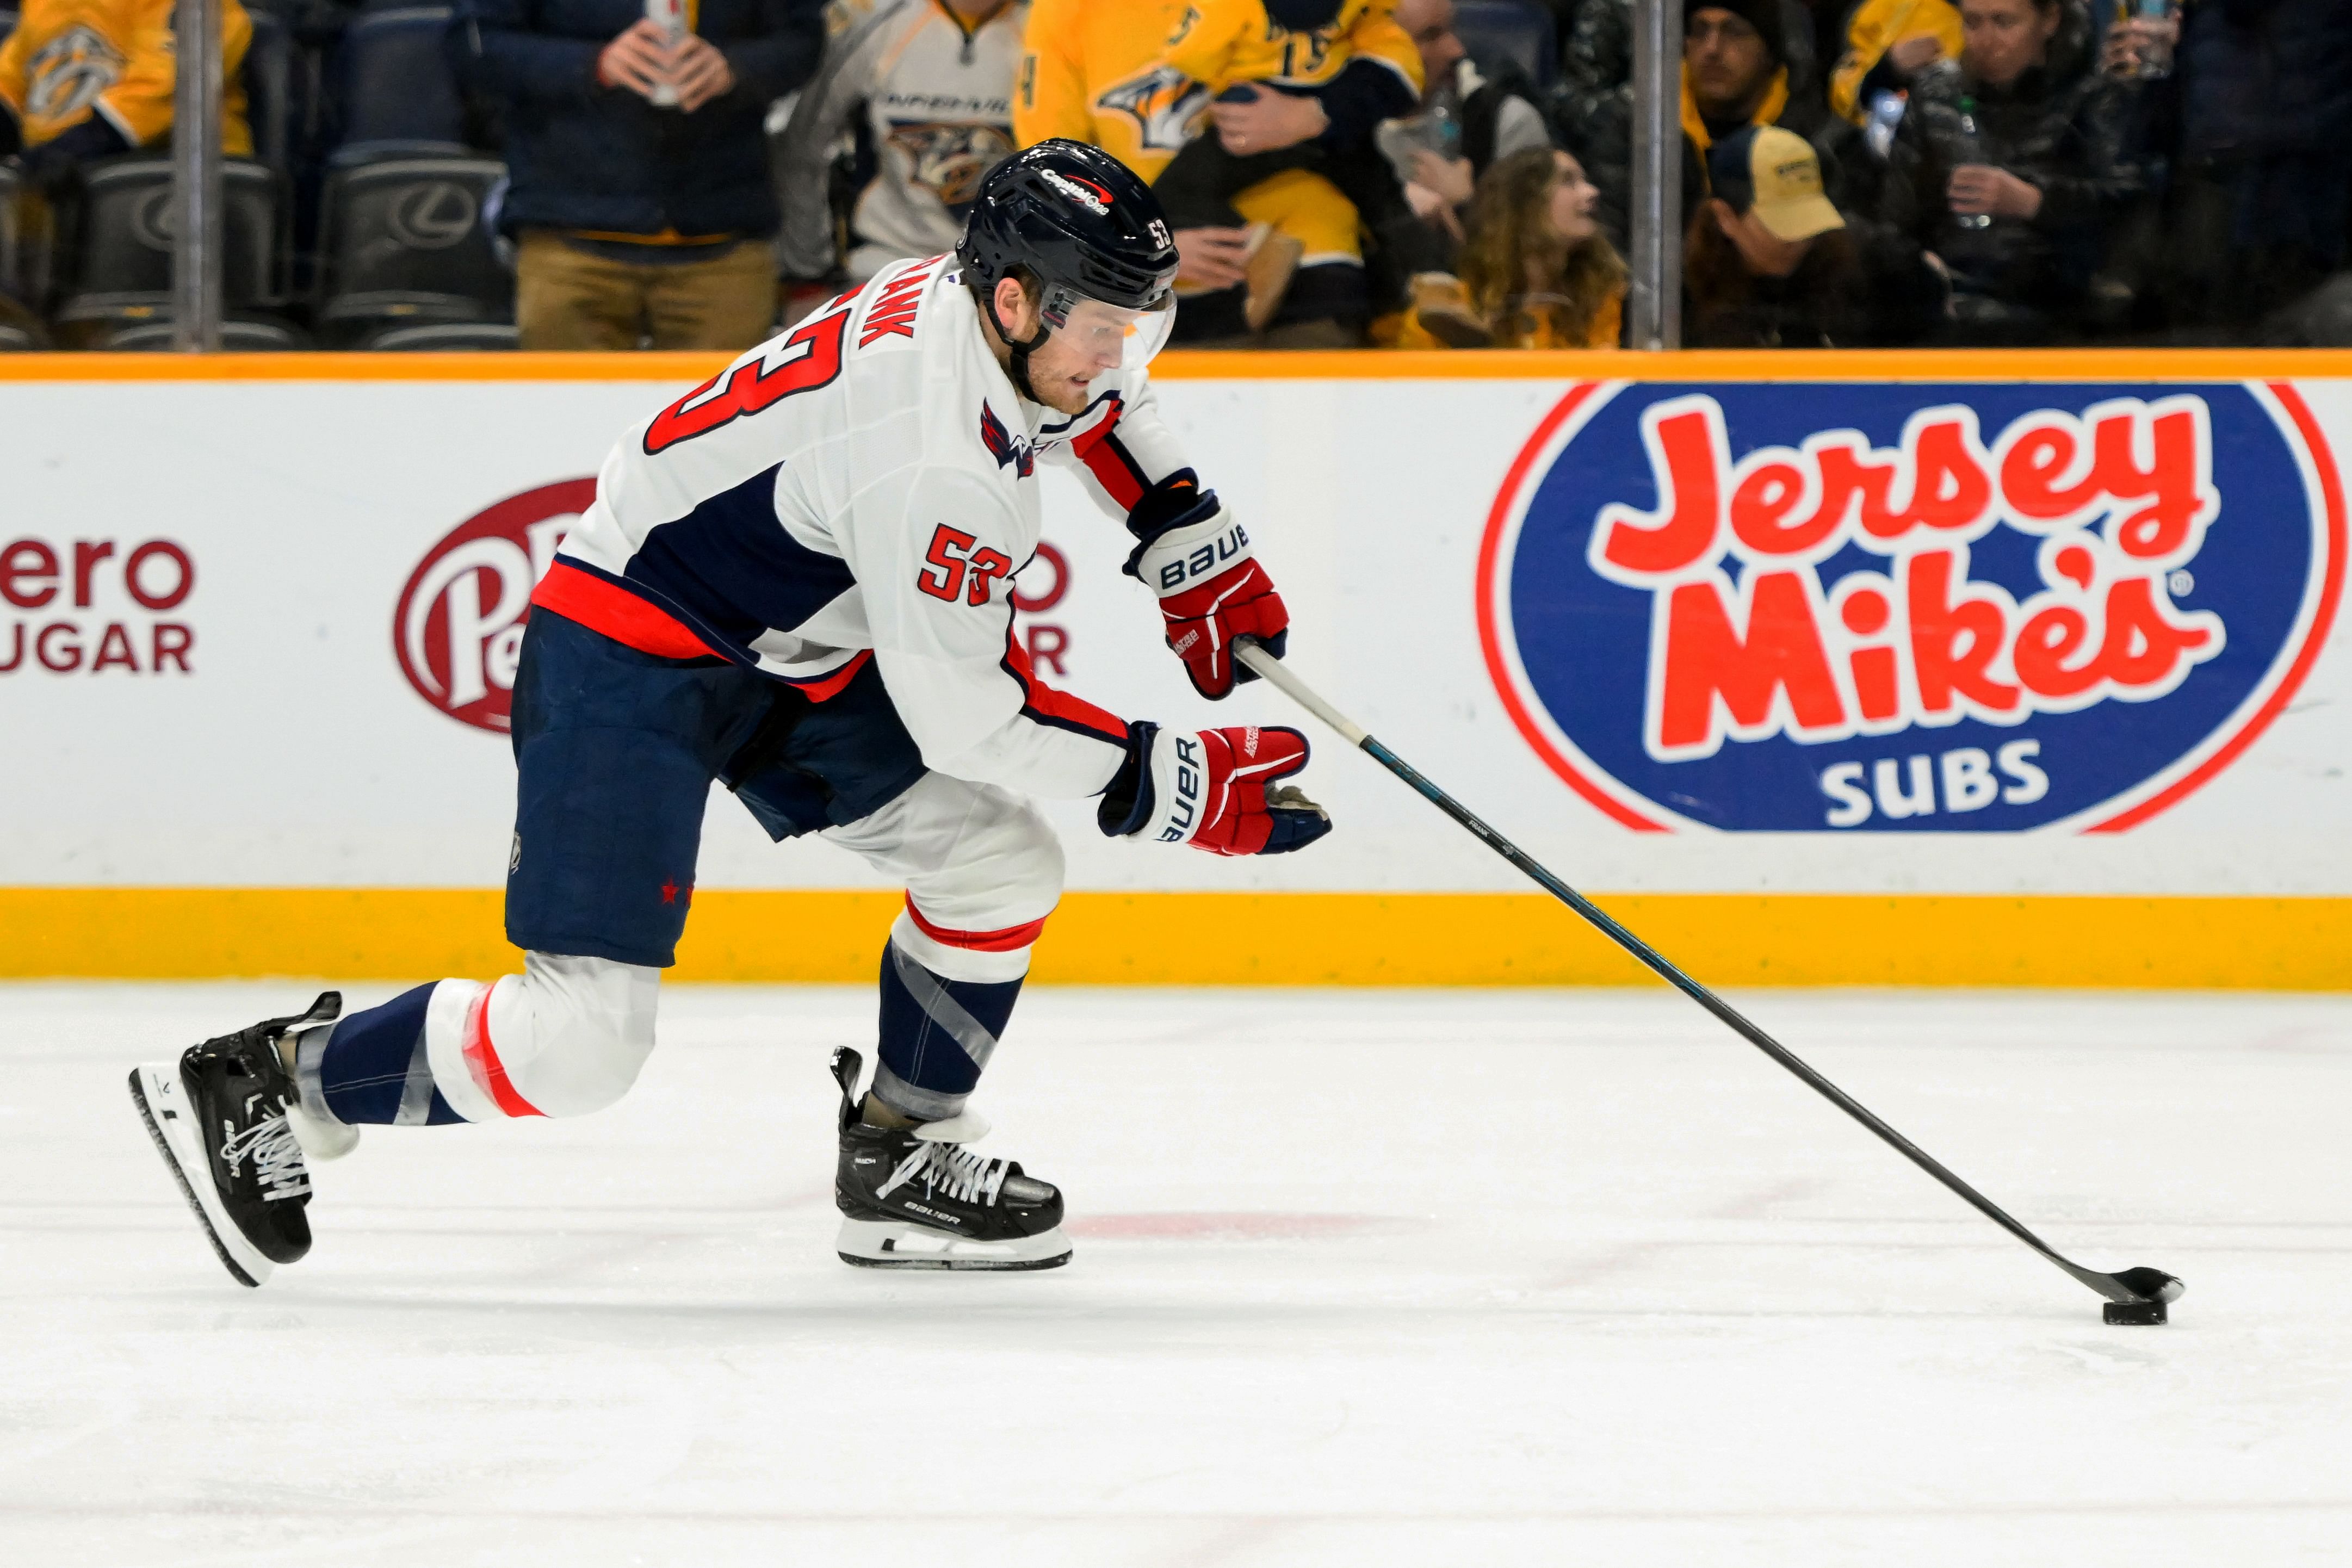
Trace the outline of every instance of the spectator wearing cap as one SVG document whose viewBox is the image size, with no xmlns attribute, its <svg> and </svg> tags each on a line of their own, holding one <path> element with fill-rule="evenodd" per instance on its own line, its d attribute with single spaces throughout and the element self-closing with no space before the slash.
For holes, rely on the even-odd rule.
<svg viewBox="0 0 2352 1568">
<path fill-rule="evenodd" d="M 1832 111 L 1858 125 L 1866 121 L 1873 100 L 1883 93 L 1905 93 L 1917 75 L 1938 60 L 1958 57 L 1962 46 L 1962 23 L 1954 0 L 1863 0 L 1847 25 L 1843 49 L 1830 78 L 1828 97 Z"/>
<path fill-rule="evenodd" d="M 1831 115 L 1818 97 L 1798 86 L 1787 59 L 1788 36 L 1780 0 L 1702 0 L 1686 11 L 1680 116 L 1685 145 L 1680 221 L 1685 227 L 1707 191 L 1706 152 L 1718 141 L 1751 125 L 1778 125 L 1813 142 L 1829 174 L 1832 199 L 1850 206 L 1870 195 L 1861 185 L 1867 162 L 1855 154 L 1860 132 Z M 1585 164 L 1601 192 L 1600 214 L 1604 226 L 1622 248 L 1629 238 L 1633 107 L 1629 91 L 1597 120 Z"/>
<path fill-rule="evenodd" d="M 803 84 L 816 69 L 825 39 L 821 0 L 684 0 L 682 34 L 674 39 L 650 18 L 645 0 L 457 0 L 448 46 L 463 79 L 501 110 L 511 183 L 500 225 L 518 238 L 518 327 L 525 350 L 688 349 L 740 351 L 768 336 L 777 311 L 776 266 L 771 244 L 780 220 L 769 172 L 764 120 L 769 103 Z"/>
<path fill-rule="evenodd" d="M 1635 0 L 1581 0 L 1560 28 L 1564 43 L 1560 77 L 1549 104 L 1557 139 L 1581 157 L 1591 149 L 1595 133 L 1608 141 L 1612 131 L 1612 121 L 1630 113 Z M 1819 55 L 1814 45 L 1816 24 L 1804 0 L 1780 0 L 1778 34 L 1791 95 L 1800 99 L 1818 95 Z M 1685 20 L 1696 6 L 1685 0 Z"/>
<path fill-rule="evenodd" d="M 1940 258 L 1954 281 L 1952 340 L 1967 343 L 2030 344 L 2078 334 L 2110 225 L 2147 188 L 2145 172 L 2127 156 L 2137 85 L 2090 71 L 2086 44 L 2059 0 L 1960 0 L 1965 38 L 1959 57 L 1920 73 L 1893 145 L 1877 214 L 1885 224 Z"/>
<path fill-rule="evenodd" d="M 1916 250 L 1856 234 L 1825 194 L 1819 156 L 1804 139 L 1777 127 L 1748 125 L 1713 145 L 1708 153 L 1710 192 L 1686 230 L 1685 262 L 1685 343 L 1695 348 L 1832 348 L 1916 340 L 1939 314 L 1943 294 L 1940 280 Z"/>
</svg>

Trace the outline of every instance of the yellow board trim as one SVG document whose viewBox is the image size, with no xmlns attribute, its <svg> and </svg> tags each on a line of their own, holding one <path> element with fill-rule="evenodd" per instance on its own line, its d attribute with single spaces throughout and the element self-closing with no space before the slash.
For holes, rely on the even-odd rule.
<svg viewBox="0 0 2352 1568">
<path fill-rule="evenodd" d="M 1157 381 L 1647 381 L 1918 382 L 2162 382 L 2352 378 L 2352 350 L 2088 349 L 2084 350 L 1693 350 L 1659 354 L 1618 350 L 1474 351 L 1319 350 L 1297 352 L 1171 350 L 1153 361 L 1152 376 Z M 556 352 L 415 353 L 299 352 L 222 355 L 57 353 L 0 355 L 0 382 L 589 382 L 696 384 L 717 374 L 732 357 L 707 352 L 581 353 Z"/>
<path fill-rule="evenodd" d="M 1797 985 L 2352 989 L 2352 899 L 1643 894 L 1600 896 L 1608 910 L 1704 982 L 1725 986 Z M 1068 894 L 1036 950 L 1035 979 L 1063 984 L 1370 986 L 1633 985 L 1648 978 L 1635 963 L 1549 898 L 1534 894 L 1082 893 Z M 358 980 L 488 977 L 517 968 L 520 955 L 501 939 L 501 893 L 492 890 L 93 888 L 0 888 L 0 977 L 150 979 L 297 975 Z M 688 982 L 856 982 L 870 980 L 899 897 L 877 892 L 699 892 L 674 977 Z"/>
</svg>

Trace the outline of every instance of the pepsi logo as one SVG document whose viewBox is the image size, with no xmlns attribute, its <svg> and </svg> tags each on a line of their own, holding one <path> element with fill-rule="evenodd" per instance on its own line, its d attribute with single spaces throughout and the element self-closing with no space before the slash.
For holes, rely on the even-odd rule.
<svg viewBox="0 0 2352 1568">
<path fill-rule="evenodd" d="M 1627 828 L 1763 831 L 2115 831 L 2146 821 L 2224 770 L 2287 705 L 2326 638 L 2340 592 L 2347 540 L 2343 497 L 2331 452 L 2297 392 L 2283 385 L 1677 385 L 1579 386 L 1551 411 L 1522 450 L 1494 504 L 1480 557 L 1479 620 L 1489 674 L 1521 735 L 1562 781 Z"/>
<path fill-rule="evenodd" d="M 400 596 L 393 626 L 394 649 L 402 671 L 419 695 L 445 715 L 468 725 L 505 735 L 510 728 L 511 695 L 531 592 L 568 531 L 596 496 L 596 480 L 579 478 L 541 486 L 502 500 L 458 525 L 436 543 L 413 570 Z"/>
</svg>

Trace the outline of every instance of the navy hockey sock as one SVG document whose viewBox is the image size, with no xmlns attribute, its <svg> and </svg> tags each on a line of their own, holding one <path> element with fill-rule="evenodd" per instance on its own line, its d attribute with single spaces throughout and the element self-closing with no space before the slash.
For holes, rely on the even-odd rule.
<svg viewBox="0 0 2352 1568">
<path fill-rule="evenodd" d="M 996 983 L 958 981 L 941 977 L 907 954 L 895 942 L 886 946 L 881 968 L 879 1059 L 872 1092 L 886 1106 L 919 1121 L 940 1121 L 958 1114 L 995 1048 L 1023 987 L 1023 979 Z"/>
<path fill-rule="evenodd" d="M 463 1122 L 435 1088 L 425 1045 L 425 1011 L 436 987 L 427 984 L 406 992 L 380 1006 L 344 1017 L 329 1030 L 313 1030 L 303 1038 L 299 1049 L 297 1077 L 307 1105 L 315 1092 L 333 1116 L 345 1124 L 443 1124 Z"/>
</svg>

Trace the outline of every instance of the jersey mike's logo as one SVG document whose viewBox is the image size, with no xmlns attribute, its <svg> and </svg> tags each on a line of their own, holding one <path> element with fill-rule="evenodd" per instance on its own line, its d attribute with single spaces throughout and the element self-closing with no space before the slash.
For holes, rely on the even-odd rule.
<svg viewBox="0 0 2352 1568">
<path fill-rule="evenodd" d="M 1563 780 L 1616 821 L 1637 830 L 1703 825 L 1734 831 L 2121 831 L 2155 815 L 2225 768 L 2284 707 L 2325 641 L 2341 588 L 2347 521 L 2332 455 L 2296 392 L 2280 386 L 1679 386 L 1579 387 L 1559 403 L 1522 451 L 1495 503 L 1480 559 L 1480 627 L 1490 674 L 1520 732 Z"/>
<path fill-rule="evenodd" d="M 509 731 L 511 695 L 531 591 L 578 517 L 595 498 L 596 480 L 579 478 L 541 486 L 502 500 L 460 524 L 436 543 L 412 572 L 399 598 L 393 631 L 395 653 L 407 681 L 426 701 L 454 719 L 501 734 Z"/>
</svg>

